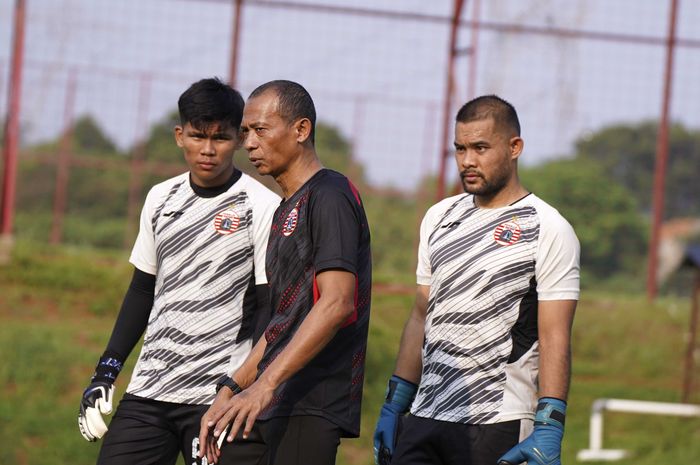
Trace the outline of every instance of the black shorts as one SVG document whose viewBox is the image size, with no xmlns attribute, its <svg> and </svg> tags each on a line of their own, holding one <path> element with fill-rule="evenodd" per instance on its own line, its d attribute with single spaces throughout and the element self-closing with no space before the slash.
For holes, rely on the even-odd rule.
<svg viewBox="0 0 700 465">
<path fill-rule="evenodd" d="M 521 440 L 521 420 L 517 420 L 500 423 L 481 425 L 473 425 L 441 421 L 410 415 L 403 418 L 402 426 L 391 463 L 393 465 L 496 465 L 499 458 Z M 529 425 L 523 425 L 526 429 Z"/>
<path fill-rule="evenodd" d="M 249 438 L 261 437 L 268 448 L 269 458 L 264 465 L 334 465 L 338 446 L 340 442 L 341 432 L 340 428 L 329 420 L 319 416 L 293 416 L 291 417 L 281 417 L 256 421 Z M 239 465 L 235 458 L 226 457 L 222 456 L 218 465 Z M 231 444 L 236 444 L 239 440 L 239 436 Z M 227 449 L 223 446 L 222 453 Z"/>
<path fill-rule="evenodd" d="M 202 416 L 208 409 L 209 405 L 193 405 L 162 402 L 125 394 L 120 403 L 109 425 L 109 429 L 104 438 L 98 459 L 98 465 L 118 465 L 149 464 L 166 465 L 175 464 L 179 453 L 183 456 L 185 464 L 204 465 L 198 457 L 200 421 Z M 222 449 L 222 458 L 238 465 L 261 465 L 267 462 L 267 448 L 261 440 L 252 437 L 247 440 L 239 440 Z"/>
</svg>

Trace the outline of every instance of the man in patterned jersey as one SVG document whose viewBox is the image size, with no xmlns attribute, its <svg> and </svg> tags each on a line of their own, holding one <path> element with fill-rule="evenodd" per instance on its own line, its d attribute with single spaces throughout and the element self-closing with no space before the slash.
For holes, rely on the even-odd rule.
<svg viewBox="0 0 700 465">
<path fill-rule="evenodd" d="M 333 465 L 341 437 L 359 436 L 361 398 L 370 305 L 371 271 L 369 228 L 359 193 L 346 177 L 321 165 L 314 146 L 315 109 L 311 97 L 301 85 L 288 81 L 273 81 L 256 88 L 246 103 L 242 126 L 243 144 L 259 174 L 272 175 L 283 191 L 284 199 L 275 213 L 270 233 L 266 263 L 273 317 L 264 334 L 242 366 L 232 374 L 232 382 L 244 389 L 238 394 L 222 389 L 202 421 L 200 441 L 210 462 L 218 459 L 217 438 L 237 442 L 241 438 L 261 437 L 270 449 L 269 465 Z"/>
<path fill-rule="evenodd" d="M 261 332 L 271 317 L 264 259 L 272 216 L 280 197 L 233 166 L 233 155 L 239 144 L 239 130 L 244 103 L 240 93 L 216 79 L 204 79 L 191 85 L 178 100 L 180 123 L 174 130 L 176 143 L 182 149 L 189 171 L 154 186 L 148 194 L 141 215 L 139 233 L 130 257 L 134 273 L 105 352 L 99 361 L 90 385 L 84 392 L 79 415 L 80 431 L 87 440 L 94 441 L 107 432 L 98 459 L 98 464 L 175 463 L 179 451 L 187 464 L 201 463 L 198 456 L 199 422 L 214 398 L 217 380 L 238 367 L 250 352 L 258 324 Z M 100 413 L 110 413 L 115 380 L 124 362 L 145 331 L 143 346 L 125 394 L 107 431 Z M 250 441 L 226 450 L 240 464 L 257 464 L 267 451 L 263 443 Z"/>
<path fill-rule="evenodd" d="M 572 228 L 557 211 L 520 185 L 516 166 L 523 147 L 517 115 L 513 106 L 494 95 L 479 97 L 465 104 L 457 113 L 455 133 L 455 155 L 465 194 L 447 198 L 430 208 L 421 223 L 415 303 L 403 333 L 396 366 L 375 431 L 375 455 L 378 462 L 405 465 L 426 464 L 495 465 L 499 463 L 560 464 L 559 459 L 570 376 L 570 333 L 579 293 L 579 243 Z M 402 418 L 402 430 L 396 439 L 398 422 L 410 407 L 410 414 Z"/>
</svg>

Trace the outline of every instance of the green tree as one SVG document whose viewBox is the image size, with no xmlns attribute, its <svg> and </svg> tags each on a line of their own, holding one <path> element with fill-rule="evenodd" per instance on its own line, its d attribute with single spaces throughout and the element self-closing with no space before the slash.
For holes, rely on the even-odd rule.
<svg viewBox="0 0 700 465">
<path fill-rule="evenodd" d="M 76 153 L 87 154 L 112 155 L 119 154 L 116 146 L 104 132 L 97 122 L 88 114 L 77 119 L 73 125 L 72 130 L 72 148 Z"/>
<path fill-rule="evenodd" d="M 162 119 L 152 126 L 146 139 L 145 146 L 145 159 L 149 161 L 156 161 L 168 163 L 180 164 L 185 167 L 181 149 L 177 147 L 174 137 L 174 127 L 180 124 L 178 110 L 173 110 Z"/>
<path fill-rule="evenodd" d="M 586 138 L 579 140 L 576 144 L 577 157 L 595 162 L 608 174 L 613 181 L 621 184 L 631 191 L 643 211 L 649 212 L 651 208 L 656 152 L 657 122 L 643 122 L 635 125 L 617 125 L 605 128 Z M 700 185 L 697 181 L 697 174 L 700 163 L 700 131 L 692 131 L 677 123 L 670 128 L 669 139 L 669 151 L 665 198 L 665 218 L 700 214 Z"/>
<path fill-rule="evenodd" d="M 315 132 L 315 143 L 319 157 L 325 167 L 341 172 L 359 186 L 365 186 L 366 182 L 363 167 L 353 158 L 352 147 L 350 143 L 340 132 L 337 128 L 323 123 L 318 123 Z"/>
<path fill-rule="evenodd" d="M 646 250 L 647 226 L 643 217 L 638 211 L 638 206 L 633 195 L 622 185 L 607 175 L 603 168 L 593 162 L 584 160 L 557 160 L 535 167 L 521 170 L 523 185 L 556 208 L 573 226 L 581 244 L 581 263 L 583 275 L 588 278 L 601 279 L 609 277 L 617 273 L 634 271 L 642 265 Z"/>
</svg>

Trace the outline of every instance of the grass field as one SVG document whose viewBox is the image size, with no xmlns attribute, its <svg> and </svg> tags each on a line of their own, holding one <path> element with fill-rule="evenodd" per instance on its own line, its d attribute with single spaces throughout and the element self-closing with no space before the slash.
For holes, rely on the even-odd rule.
<svg viewBox="0 0 700 465">
<path fill-rule="evenodd" d="M 131 272 L 124 253 L 56 247 L 30 243 L 18 243 L 12 265 L 0 269 L 0 464 L 73 464 L 77 465 L 94 463 L 99 446 L 85 442 L 78 432 L 76 421 L 78 401 L 107 340 Z M 563 453 L 563 463 L 576 463 L 575 454 L 588 445 L 588 420 L 591 403 L 600 397 L 676 402 L 680 400 L 682 365 L 690 303 L 685 299 L 664 298 L 651 306 L 642 296 L 584 292 L 574 326 L 574 370 Z M 700 464 L 700 420 L 657 416 L 608 413 L 605 420 L 604 447 L 627 449 L 634 454 L 632 458 L 618 462 L 625 465 Z M 387 379 L 392 369 L 401 329 L 411 302 L 411 297 L 374 293 L 365 389 L 362 438 L 343 442 L 339 455 L 340 465 L 367 465 L 371 463 L 371 437 Z M 123 394 L 134 359 L 133 354 L 117 384 L 118 395 Z M 700 386 L 700 367 L 695 372 L 696 386 Z M 692 401 L 700 403 L 700 394 L 696 388 Z M 402 276 L 395 279 L 405 281 L 411 277 Z"/>
</svg>

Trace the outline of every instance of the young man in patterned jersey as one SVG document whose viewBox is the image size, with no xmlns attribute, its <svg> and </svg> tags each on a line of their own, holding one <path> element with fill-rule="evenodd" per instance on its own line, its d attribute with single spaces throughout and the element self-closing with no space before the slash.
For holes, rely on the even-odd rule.
<svg viewBox="0 0 700 465">
<path fill-rule="evenodd" d="M 494 95 L 479 97 L 465 104 L 456 115 L 455 155 L 465 194 L 447 198 L 430 208 L 421 223 L 415 303 L 403 333 L 396 366 L 375 431 L 375 456 L 379 464 L 413 464 L 477 465 L 516 464 L 527 461 L 531 465 L 559 464 L 570 373 L 570 333 L 579 293 L 579 243 L 571 226 L 556 210 L 531 193 L 518 181 L 517 162 L 523 147 L 517 115 L 513 106 Z M 398 421 L 402 419 L 402 428 L 397 438 Z"/>
<path fill-rule="evenodd" d="M 283 191 L 284 198 L 273 218 L 266 260 L 273 317 L 264 334 L 244 364 L 232 374 L 233 389 L 222 389 L 202 421 L 200 441 L 210 462 L 218 460 L 217 438 L 237 443 L 242 438 L 260 437 L 270 449 L 269 465 L 333 465 L 341 437 L 359 436 L 361 398 L 370 305 L 371 271 L 369 230 L 359 193 L 346 177 L 321 165 L 314 146 L 315 109 L 311 97 L 301 85 L 288 81 L 272 81 L 257 88 L 247 100 L 242 126 L 243 144 L 259 174 L 272 175 Z M 221 456 L 221 463 L 235 464 Z"/>
<path fill-rule="evenodd" d="M 181 124 L 174 129 L 176 143 L 182 149 L 189 171 L 154 186 L 148 194 L 141 214 L 140 229 L 129 260 L 135 269 L 110 339 L 81 402 L 79 421 L 80 431 L 88 441 L 95 441 L 107 432 L 98 457 L 98 464 L 173 463 L 181 452 L 187 464 L 201 463 L 198 456 L 199 421 L 214 398 L 217 381 L 240 365 L 250 351 L 256 336 L 256 325 L 262 330 L 270 319 L 269 300 L 264 261 L 272 215 L 280 200 L 278 196 L 233 166 L 233 154 L 239 146 L 239 130 L 244 103 L 240 93 L 216 79 L 204 79 L 191 85 L 180 97 L 178 103 Z M 107 431 L 101 413 L 110 413 L 115 380 L 123 364 L 145 330 L 143 346 L 125 394 Z M 267 451 L 263 443 L 242 443 L 225 451 L 240 464 L 258 463 Z"/>
</svg>

